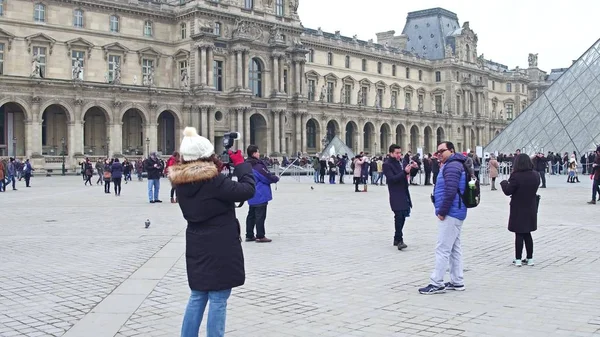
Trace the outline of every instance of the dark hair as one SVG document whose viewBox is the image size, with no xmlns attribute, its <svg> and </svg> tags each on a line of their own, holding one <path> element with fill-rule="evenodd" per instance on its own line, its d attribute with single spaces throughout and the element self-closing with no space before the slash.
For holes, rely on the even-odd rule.
<svg viewBox="0 0 600 337">
<path fill-rule="evenodd" d="M 520 154 L 515 158 L 514 163 L 513 171 L 515 172 L 528 171 L 532 171 L 533 169 L 533 164 L 528 154 Z"/>
<path fill-rule="evenodd" d="M 401 149 L 401 146 L 400 146 L 396 144 L 391 144 L 393 145 L 390 145 L 389 149 L 389 153 L 391 153 L 395 152 L 396 149 Z"/>
<path fill-rule="evenodd" d="M 179 152 L 178 151 L 174 151 L 172 154 L 172 156 L 177 157 L 179 156 Z"/>
<path fill-rule="evenodd" d="M 452 151 L 456 151 L 453 143 L 449 141 L 443 141 L 438 143 L 438 146 L 444 144 L 446 145 L 446 148 L 452 152 Z"/>
<path fill-rule="evenodd" d="M 252 157 L 254 153 L 260 152 L 257 146 L 255 145 L 249 145 L 247 148 L 247 153 L 248 157 Z"/>
<path fill-rule="evenodd" d="M 119 163 L 119 159 L 117 157 L 116 159 L 115 157 L 114 162 Z"/>
</svg>

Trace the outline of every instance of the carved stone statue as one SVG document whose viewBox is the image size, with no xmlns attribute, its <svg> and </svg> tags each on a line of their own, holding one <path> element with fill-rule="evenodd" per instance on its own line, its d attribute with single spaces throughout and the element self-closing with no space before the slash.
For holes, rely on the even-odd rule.
<svg viewBox="0 0 600 337">
<path fill-rule="evenodd" d="M 154 67 L 151 67 L 148 72 L 147 77 L 147 85 L 151 87 L 154 86 Z"/>
<path fill-rule="evenodd" d="M 377 91 L 375 99 L 374 107 L 378 109 L 381 109 L 381 105 L 380 103 L 381 99 L 381 95 L 380 95 L 379 91 Z"/>
<path fill-rule="evenodd" d="M 410 94 L 409 94 L 405 96 L 405 109 L 407 109 L 408 110 L 411 106 L 411 98 Z"/>
<path fill-rule="evenodd" d="M 270 43 L 283 43 L 285 42 L 283 36 L 280 31 L 279 27 L 278 27 L 274 25 L 270 30 L 269 44 Z"/>
<path fill-rule="evenodd" d="M 187 69 L 182 69 L 181 73 L 180 84 L 182 89 L 187 89 L 189 85 L 189 79 L 187 71 Z"/>
<path fill-rule="evenodd" d="M 436 112 L 435 99 L 436 98 L 432 96 L 431 108 L 431 112 L 434 113 Z"/>
<path fill-rule="evenodd" d="M 356 43 L 354 44 L 358 43 L 357 35 L 355 34 L 353 37 L 353 43 Z"/>
<path fill-rule="evenodd" d="M 133 80 L 133 84 L 134 86 L 137 85 L 137 81 L 138 81 L 137 75 L 134 75 Z"/>
<path fill-rule="evenodd" d="M 341 90 L 340 88 L 340 103 L 345 104 L 346 102 L 346 93 L 343 87 Z"/>
<path fill-rule="evenodd" d="M 337 40 L 340 40 L 341 38 L 341 33 L 338 29 L 338 31 L 335 31 L 335 36 L 333 37 Z"/>
<path fill-rule="evenodd" d="M 450 44 L 446 44 L 445 49 L 445 58 L 452 58 L 453 54 L 453 52 L 452 48 Z"/>
<path fill-rule="evenodd" d="M 114 65 L 113 75 L 113 79 L 112 83 L 115 84 L 121 84 L 121 73 L 120 64 L 119 62 L 115 62 Z"/>
<path fill-rule="evenodd" d="M 357 96 L 357 105 L 361 106 L 362 104 L 363 106 L 363 92 L 362 88 L 360 89 L 359 90 Z"/>
<path fill-rule="evenodd" d="M 325 99 L 327 93 L 327 89 L 324 84 L 321 89 L 321 94 L 320 92 L 319 101 L 324 103 Z"/>
<path fill-rule="evenodd" d="M 31 77 L 34 78 L 43 78 L 43 76 L 40 63 L 41 63 L 41 59 L 40 55 L 36 54 L 34 54 L 32 58 Z"/>
<path fill-rule="evenodd" d="M 295 38 L 294 39 L 294 47 L 297 48 L 303 48 L 303 44 L 299 38 L 297 37 Z"/>
<path fill-rule="evenodd" d="M 297 14 L 298 6 L 299 8 L 299 0 L 291 0 L 290 3 L 290 7 L 292 11 L 293 14 Z"/>
<path fill-rule="evenodd" d="M 394 109 L 398 108 L 397 107 L 396 95 L 392 95 L 391 98 L 391 104 L 390 108 Z"/>
<path fill-rule="evenodd" d="M 82 63 L 80 59 L 78 58 L 77 58 L 74 63 L 74 64 L 72 68 L 72 79 L 75 80 L 80 80 L 80 75 L 82 71 Z"/>
<path fill-rule="evenodd" d="M 273 6 L 273 0 L 263 0 L 262 2 L 264 7 L 268 8 L 272 8 Z"/>
<path fill-rule="evenodd" d="M 528 59 L 529 67 L 537 67 L 538 65 L 538 54 L 536 53 L 537 54 L 530 53 Z"/>
<path fill-rule="evenodd" d="M 323 36 L 323 32 L 321 28 L 322 27 L 318 27 L 317 34 L 319 36 Z"/>
</svg>

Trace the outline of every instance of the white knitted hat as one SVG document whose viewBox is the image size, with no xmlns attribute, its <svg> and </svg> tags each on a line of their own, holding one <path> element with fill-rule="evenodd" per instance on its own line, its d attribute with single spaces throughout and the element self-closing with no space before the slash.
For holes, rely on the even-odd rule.
<svg viewBox="0 0 600 337">
<path fill-rule="evenodd" d="M 214 147 L 208 139 L 199 135 L 194 127 L 186 127 L 183 132 L 184 137 L 183 138 L 180 147 L 180 154 L 182 157 L 183 161 L 192 161 L 207 158 L 214 154 Z"/>
</svg>

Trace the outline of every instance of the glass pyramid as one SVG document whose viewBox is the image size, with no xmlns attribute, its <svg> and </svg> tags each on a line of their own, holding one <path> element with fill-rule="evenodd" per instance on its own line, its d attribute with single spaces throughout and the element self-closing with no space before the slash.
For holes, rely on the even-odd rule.
<svg viewBox="0 0 600 337">
<path fill-rule="evenodd" d="M 348 155 L 348 158 L 353 158 L 355 155 L 352 149 L 347 146 L 339 137 L 335 136 L 328 144 L 320 155 L 320 158 L 324 156 L 329 158 L 333 155 L 337 156 L 338 155 L 342 156 L 346 154 Z"/>
<path fill-rule="evenodd" d="M 579 154 L 595 150 L 600 141 L 600 39 L 590 48 L 555 82 L 484 148 L 485 152 L 514 153 L 516 149 L 522 149 L 524 153 L 532 155 L 537 152 L 554 152 L 562 153 L 575 151 Z"/>
</svg>

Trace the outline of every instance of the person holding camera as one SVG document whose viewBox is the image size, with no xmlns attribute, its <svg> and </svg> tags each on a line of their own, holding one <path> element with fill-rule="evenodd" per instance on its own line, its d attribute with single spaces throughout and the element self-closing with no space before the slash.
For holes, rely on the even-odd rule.
<svg viewBox="0 0 600 337">
<path fill-rule="evenodd" d="M 161 175 L 163 171 L 164 165 L 160 159 L 157 156 L 156 152 L 152 152 L 148 158 L 144 162 L 144 167 L 147 173 L 148 185 L 148 197 L 150 203 L 163 203 L 159 198 L 160 182 Z"/>
<path fill-rule="evenodd" d="M 256 183 L 256 191 L 253 197 L 248 200 L 249 210 L 246 221 L 246 242 L 268 243 L 272 241 L 265 236 L 265 224 L 268 202 L 272 200 L 271 184 L 279 182 L 279 177 L 271 173 L 266 166 L 260 159 L 260 153 L 258 147 L 254 145 L 250 145 L 247 149 L 247 153 L 248 157 L 246 161 L 252 166 L 252 170 Z M 254 236 L 254 229 L 256 226 L 256 236 Z"/>
<path fill-rule="evenodd" d="M 198 135 L 195 128 L 186 127 L 180 149 L 181 163 L 170 167 L 168 177 L 176 189 L 179 205 L 183 215 L 187 222 L 186 237 L 186 261 L 188 282 L 191 292 L 184 316 L 181 333 L 182 337 L 198 337 L 203 314 L 208 303 L 207 336 L 216 337 L 224 336 L 225 328 L 227 301 L 233 288 L 243 285 L 245 281 L 244 259 L 241 244 L 241 234 L 240 225 L 235 213 L 236 203 L 247 201 L 255 194 L 255 183 L 251 165 L 245 162 L 240 150 L 235 153 L 228 151 L 229 158 L 234 169 L 233 175 L 237 177 L 237 182 L 222 174 L 223 164 L 214 152 L 214 147 L 209 140 Z"/>
</svg>

